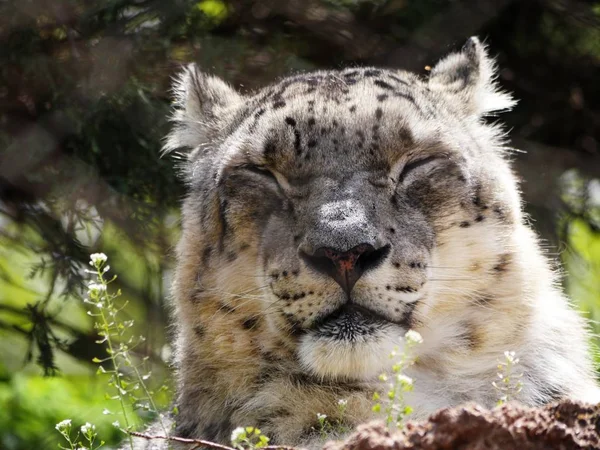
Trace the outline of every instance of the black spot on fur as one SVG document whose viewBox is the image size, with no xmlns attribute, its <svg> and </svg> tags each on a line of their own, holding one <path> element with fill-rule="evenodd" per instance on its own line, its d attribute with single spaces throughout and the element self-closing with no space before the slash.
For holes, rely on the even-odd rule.
<svg viewBox="0 0 600 450">
<path fill-rule="evenodd" d="M 266 362 L 273 363 L 280 361 L 281 361 L 282 358 L 274 353 L 270 351 L 266 351 L 268 352 L 262 353 L 262 357 Z"/>
<path fill-rule="evenodd" d="M 414 322 L 414 318 L 413 314 L 418 302 L 416 300 L 415 302 L 407 303 L 406 304 L 400 320 L 400 325 L 407 329 L 413 328 Z"/>
<path fill-rule="evenodd" d="M 388 90 L 393 90 L 393 87 L 385 81 L 378 79 L 374 81 L 374 84 L 383 89 Z"/>
<path fill-rule="evenodd" d="M 314 117 L 310 117 L 312 118 L 309 118 L 307 124 L 311 127 L 315 125 L 316 121 Z"/>
<path fill-rule="evenodd" d="M 416 289 L 409 286 L 396 286 L 395 289 L 396 292 L 412 293 L 416 292 Z"/>
<path fill-rule="evenodd" d="M 263 153 L 264 151 L 265 158 L 270 159 L 273 157 L 277 149 L 276 145 L 273 141 L 269 140 L 264 145 Z"/>
<path fill-rule="evenodd" d="M 356 111 L 356 105 L 354 105 L 350 107 L 349 110 L 349 111 L 353 113 L 354 112 Z"/>
<path fill-rule="evenodd" d="M 235 312 L 235 308 L 232 307 L 222 302 L 219 305 L 219 311 L 226 313 L 224 314 L 229 314 Z"/>
<path fill-rule="evenodd" d="M 414 145 L 414 141 L 413 136 L 411 130 L 405 127 L 401 127 L 399 131 L 399 137 L 406 147 L 410 147 L 410 146 Z"/>
<path fill-rule="evenodd" d="M 210 246 L 208 246 L 204 248 L 202 255 L 202 262 L 204 266 L 207 266 L 210 260 L 210 259 L 212 252 L 212 247 Z"/>
<path fill-rule="evenodd" d="M 300 132 L 296 129 L 294 129 L 294 147 L 296 151 L 297 154 L 300 154 L 302 150 L 301 147 L 301 137 Z"/>
<path fill-rule="evenodd" d="M 236 260 L 234 259 L 237 259 L 237 253 L 231 251 L 227 253 L 226 257 L 228 262 L 232 262 Z"/>
<path fill-rule="evenodd" d="M 310 148 L 314 148 L 317 144 L 317 140 L 313 139 L 310 139 L 307 143 L 307 147 Z"/>
<path fill-rule="evenodd" d="M 498 218 L 498 219 L 502 221 L 506 221 L 507 217 L 505 210 L 500 206 L 494 206 L 493 209 L 493 211 Z"/>
<path fill-rule="evenodd" d="M 483 345 L 482 339 L 477 331 L 477 328 L 474 324 L 466 323 L 465 322 L 463 330 L 459 338 L 468 349 L 472 351 L 476 350 Z"/>
<path fill-rule="evenodd" d="M 483 221 L 485 217 L 482 215 L 478 215 L 475 219 L 476 222 L 481 222 Z"/>
<path fill-rule="evenodd" d="M 364 76 L 367 77 L 373 77 L 381 75 L 381 70 L 376 70 L 370 69 L 372 70 L 367 70 L 364 72 Z"/>
<path fill-rule="evenodd" d="M 459 224 L 459 227 L 463 228 L 467 228 L 471 226 L 471 223 L 467 221 L 464 221 Z"/>
<path fill-rule="evenodd" d="M 225 199 L 220 199 L 219 206 L 219 217 L 221 225 L 221 228 L 219 236 L 219 250 L 222 252 L 224 248 L 225 238 L 228 232 L 228 223 L 226 213 L 228 206 L 228 201 Z"/>
<path fill-rule="evenodd" d="M 381 108 L 377 108 L 375 112 L 375 116 L 376 120 L 381 120 L 382 116 L 383 116 L 383 112 Z"/>
<path fill-rule="evenodd" d="M 499 261 L 492 269 L 496 272 L 505 272 L 510 264 L 511 262 L 511 255 L 509 254 L 504 254 L 500 256 Z"/>
<path fill-rule="evenodd" d="M 275 109 L 280 109 L 286 106 L 286 105 L 285 101 L 282 100 L 278 100 L 272 104 L 272 107 Z"/>
<path fill-rule="evenodd" d="M 296 126 L 296 120 L 290 117 L 286 117 L 285 120 L 286 123 L 291 126 L 294 127 Z"/>
<path fill-rule="evenodd" d="M 257 325 L 259 321 L 260 320 L 256 317 L 250 317 L 245 319 L 242 323 L 242 327 L 247 330 L 254 329 Z"/>
<path fill-rule="evenodd" d="M 394 75 L 390 75 L 392 74 L 388 75 L 390 79 L 391 79 L 397 82 L 398 83 L 405 85 L 409 85 L 409 83 L 402 79 Z"/>
<path fill-rule="evenodd" d="M 199 339 L 203 339 L 206 334 L 206 330 L 204 326 L 199 324 L 199 325 L 194 326 L 194 328 L 193 329 L 195 334 Z"/>
<path fill-rule="evenodd" d="M 389 97 L 388 94 L 380 94 L 376 97 L 379 102 L 383 102 L 384 101 Z"/>
<path fill-rule="evenodd" d="M 290 334 L 295 335 L 299 334 L 303 332 L 300 321 L 297 320 L 293 315 L 289 314 L 285 314 L 284 316 L 287 323 L 290 329 Z"/>
</svg>

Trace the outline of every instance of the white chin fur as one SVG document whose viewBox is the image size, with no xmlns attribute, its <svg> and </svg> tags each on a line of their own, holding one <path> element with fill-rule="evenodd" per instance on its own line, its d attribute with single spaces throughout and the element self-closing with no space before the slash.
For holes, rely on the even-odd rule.
<svg viewBox="0 0 600 450">
<path fill-rule="evenodd" d="M 334 379 L 369 380 L 377 378 L 380 374 L 389 370 L 394 362 L 390 356 L 394 350 L 402 352 L 404 341 L 402 337 L 405 330 L 395 325 L 386 325 L 375 334 L 358 336 L 353 341 L 320 336 L 316 333 L 308 333 L 301 338 L 298 353 L 300 362 L 304 370 L 324 379 Z"/>
</svg>

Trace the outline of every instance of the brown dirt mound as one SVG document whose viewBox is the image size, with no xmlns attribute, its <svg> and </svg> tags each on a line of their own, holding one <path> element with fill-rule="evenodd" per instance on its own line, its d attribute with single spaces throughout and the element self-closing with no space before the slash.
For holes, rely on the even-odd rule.
<svg viewBox="0 0 600 450">
<path fill-rule="evenodd" d="M 324 450 L 400 450 L 404 449 L 419 450 L 457 449 L 464 450 L 499 450 L 600 449 L 600 406 L 567 401 L 557 403 L 537 408 L 531 408 L 516 404 L 509 404 L 490 410 L 471 404 L 440 410 L 424 421 L 408 423 L 402 431 L 391 433 L 381 422 L 373 422 L 359 426 L 356 432 L 344 442 L 331 442 L 325 445 Z"/>
</svg>

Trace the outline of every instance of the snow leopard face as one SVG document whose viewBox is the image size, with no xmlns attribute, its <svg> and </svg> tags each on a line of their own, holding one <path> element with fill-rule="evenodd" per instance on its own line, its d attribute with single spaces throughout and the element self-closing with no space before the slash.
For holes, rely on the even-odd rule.
<svg viewBox="0 0 600 450">
<path fill-rule="evenodd" d="M 304 369 L 321 377 L 370 378 L 384 370 L 393 347 L 401 346 L 405 330 L 426 325 L 442 291 L 470 290 L 475 273 L 483 279 L 498 276 L 510 261 L 510 251 L 503 246 L 503 234 L 519 213 L 512 182 L 506 183 L 507 168 L 502 159 L 496 131 L 480 124 L 480 114 L 512 105 L 510 98 L 494 91 L 489 79 L 489 64 L 479 43 L 472 39 L 461 52 L 440 63 L 427 82 L 404 72 L 370 68 L 311 73 L 288 78 L 249 97 L 242 97 L 221 82 L 188 67 L 180 86 L 186 92 L 184 124 L 172 134 L 171 145 L 189 144 L 195 147 L 186 171 L 191 187 L 188 208 L 201 217 L 197 234 L 213 231 L 215 239 L 201 251 L 205 266 L 230 266 L 229 275 L 243 281 L 221 280 L 219 288 L 242 296 L 241 300 L 223 299 L 229 309 L 248 301 L 232 285 L 251 291 L 257 310 L 257 324 L 296 342 L 296 356 Z"/>
</svg>

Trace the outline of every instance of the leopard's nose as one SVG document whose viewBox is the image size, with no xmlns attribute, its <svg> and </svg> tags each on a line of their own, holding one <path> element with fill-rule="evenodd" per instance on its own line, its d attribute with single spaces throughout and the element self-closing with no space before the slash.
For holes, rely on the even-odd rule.
<svg viewBox="0 0 600 450">
<path fill-rule="evenodd" d="M 342 288 L 345 292 L 349 295 L 358 279 L 367 271 L 376 267 L 385 259 L 390 250 L 390 246 L 388 245 L 378 248 L 368 243 L 362 243 L 348 250 L 341 250 L 329 247 L 323 247 L 319 248 L 311 254 L 301 251 L 300 254 L 308 266 L 321 273 L 331 276 Z"/>
</svg>

